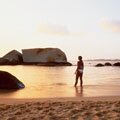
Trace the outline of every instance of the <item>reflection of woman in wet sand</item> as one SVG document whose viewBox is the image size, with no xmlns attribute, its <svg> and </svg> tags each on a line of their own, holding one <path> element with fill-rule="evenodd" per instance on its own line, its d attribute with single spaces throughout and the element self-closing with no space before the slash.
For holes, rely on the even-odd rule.
<svg viewBox="0 0 120 120">
<path fill-rule="evenodd" d="M 76 76 L 75 86 L 74 84 L 75 88 L 78 82 L 78 78 L 80 78 L 80 85 L 82 88 L 83 80 L 82 78 L 83 74 L 84 64 L 82 58 L 82 56 L 79 56 L 78 59 L 79 61 L 77 63 L 77 68 L 75 72 Z"/>
<path fill-rule="evenodd" d="M 83 95 L 83 87 L 79 87 L 77 86 L 75 87 L 76 97 L 84 96 Z"/>
</svg>

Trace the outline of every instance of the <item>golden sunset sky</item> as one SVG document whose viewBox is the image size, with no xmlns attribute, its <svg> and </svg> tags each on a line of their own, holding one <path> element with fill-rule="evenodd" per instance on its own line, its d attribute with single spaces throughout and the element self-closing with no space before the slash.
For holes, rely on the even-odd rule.
<svg viewBox="0 0 120 120">
<path fill-rule="evenodd" d="M 68 60 L 76 60 L 78 55 L 82 55 L 84 59 L 95 59 L 99 58 L 108 59 L 115 59 L 120 58 L 120 0 L 0 0 L 0 55 L 1 57 L 11 50 L 15 49 L 21 52 L 21 49 L 28 48 L 39 48 L 52 47 L 59 48 L 65 52 L 67 56 Z"/>
</svg>

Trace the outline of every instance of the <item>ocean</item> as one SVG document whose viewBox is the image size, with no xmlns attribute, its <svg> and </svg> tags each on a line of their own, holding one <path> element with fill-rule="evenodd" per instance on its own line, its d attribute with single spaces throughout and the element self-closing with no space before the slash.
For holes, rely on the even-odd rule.
<svg viewBox="0 0 120 120">
<path fill-rule="evenodd" d="M 0 90 L 0 98 L 46 98 L 65 97 L 84 97 L 103 96 L 119 96 L 120 94 L 120 67 L 108 66 L 101 67 L 97 67 L 93 66 L 99 63 L 111 62 L 112 64 L 119 61 L 100 61 L 90 60 L 88 61 L 84 61 L 85 65 L 83 77 L 83 88 L 81 89 L 78 82 L 78 86 L 75 88 L 74 86 L 75 78 L 76 62 L 72 62 L 74 66 L 56 66 L 52 67 L 44 66 L 26 65 L 6 66 L 0 66 L 0 70 L 8 71 L 9 72 L 15 76 L 27 86 L 23 89 L 17 90 Z"/>
</svg>

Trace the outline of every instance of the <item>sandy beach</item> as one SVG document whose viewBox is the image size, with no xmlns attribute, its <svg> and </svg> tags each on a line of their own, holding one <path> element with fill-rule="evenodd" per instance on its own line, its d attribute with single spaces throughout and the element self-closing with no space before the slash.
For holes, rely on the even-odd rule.
<svg viewBox="0 0 120 120">
<path fill-rule="evenodd" d="M 108 97 L 86 97 L 62 98 L 52 98 L 32 99 L 1 99 L 0 102 L 0 120 L 120 120 L 120 97 L 118 96 L 110 96 Z"/>
</svg>

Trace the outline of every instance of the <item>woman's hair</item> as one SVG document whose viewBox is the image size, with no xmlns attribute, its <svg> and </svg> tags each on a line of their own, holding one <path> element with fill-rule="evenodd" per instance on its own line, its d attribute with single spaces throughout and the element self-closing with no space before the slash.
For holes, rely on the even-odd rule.
<svg viewBox="0 0 120 120">
<path fill-rule="evenodd" d="M 82 56 L 78 56 L 78 59 L 81 60 L 82 60 Z"/>
</svg>

